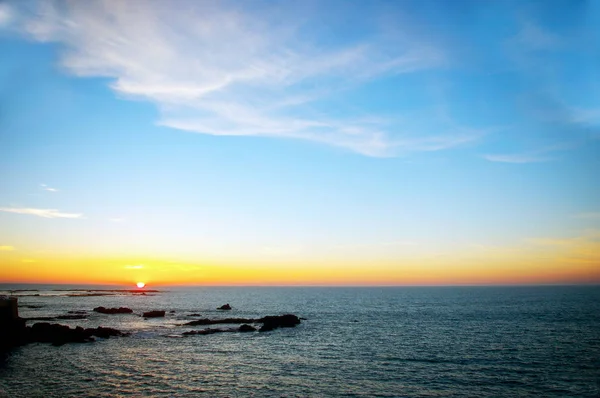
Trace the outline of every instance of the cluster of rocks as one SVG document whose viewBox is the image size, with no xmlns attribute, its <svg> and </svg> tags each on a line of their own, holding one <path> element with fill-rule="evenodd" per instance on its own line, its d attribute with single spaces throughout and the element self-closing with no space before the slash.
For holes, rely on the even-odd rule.
<svg viewBox="0 0 600 398">
<path fill-rule="evenodd" d="M 243 332 L 252 332 L 258 329 L 249 324 L 263 324 L 258 330 L 260 332 L 265 332 L 274 330 L 278 328 L 291 328 L 301 323 L 301 320 L 296 315 L 290 314 L 284 314 L 286 315 L 272 316 L 267 316 L 260 318 L 235 318 L 213 319 L 199 319 L 185 323 L 184 326 L 214 325 L 221 324 L 242 324 L 238 329 L 206 329 L 195 331 L 184 332 L 183 335 L 211 334 L 221 332 L 232 332 L 236 331 Z"/>
<path fill-rule="evenodd" d="M 0 351 L 6 351 L 14 347 L 36 342 L 49 343 L 56 345 L 61 345 L 72 342 L 81 343 L 94 341 L 95 337 L 106 338 L 113 336 L 123 336 L 128 335 L 116 329 L 103 327 L 91 328 L 76 327 L 72 328 L 64 325 L 45 322 L 36 323 L 31 326 L 26 326 L 26 321 L 37 318 L 26 319 L 18 316 L 18 306 L 16 298 L 10 297 L 0 296 Z M 79 319 L 86 316 L 80 312 L 78 313 L 64 315 L 56 317 L 47 317 L 50 319 Z"/>
<path fill-rule="evenodd" d="M 22 336 L 22 344 L 26 344 L 35 342 L 50 343 L 57 346 L 67 343 L 78 343 L 91 342 L 96 341 L 94 337 L 107 338 L 114 336 L 124 336 L 129 335 L 116 329 L 104 327 L 90 328 L 83 328 L 79 326 L 72 328 L 64 325 L 42 322 L 36 323 L 30 327 L 26 327 Z"/>
<path fill-rule="evenodd" d="M 0 296 L 0 351 L 4 351 L 16 346 L 37 342 L 59 345 L 72 342 L 79 343 L 95 341 L 96 337 L 104 338 L 129 335 L 116 329 L 104 327 L 90 328 L 85 328 L 78 326 L 73 328 L 64 325 L 45 322 L 36 323 L 31 326 L 26 326 L 26 321 L 39 320 L 59 320 L 84 319 L 88 314 L 84 311 L 70 311 L 66 314 L 54 317 L 22 318 L 18 316 L 17 298 Z M 286 314 L 277 316 L 267 316 L 260 318 L 249 318 L 199 319 L 188 322 L 179 326 L 199 326 L 233 324 L 239 324 L 239 327 L 226 329 L 214 328 L 186 331 L 182 335 L 206 335 L 225 332 L 265 332 L 277 329 L 294 327 L 300 323 L 302 318 L 292 314 Z M 92 311 L 104 314 L 130 314 L 134 311 L 125 307 L 114 308 L 96 307 Z M 143 318 L 165 317 L 166 310 L 155 310 L 142 313 Z M 217 309 L 226 310 L 232 310 L 228 303 Z M 259 328 L 253 325 L 262 324 Z"/>
<path fill-rule="evenodd" d="M 152 311 L 144 312 L 143 315 L 144 318 L 149 318 L 164 317 L 165 315 L 165 311 L 163 310 L 154 310 Z"/>
</svg>

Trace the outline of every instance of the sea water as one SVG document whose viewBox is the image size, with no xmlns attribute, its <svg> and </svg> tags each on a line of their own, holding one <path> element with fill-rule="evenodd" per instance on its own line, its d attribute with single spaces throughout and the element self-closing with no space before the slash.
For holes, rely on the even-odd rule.
<svg viewBox="0 0 600 398">
<path fill-rule="evenodd" d="M 17 348 L 0 361 L 0 396 L 16 397 L 201 396 L 274 396 L 278 397 L 337 396 L 399 397 L 406 396 L 567 396 L 600 397 L 600 286 L 496 287 L 384 287 L 380 288 L 270 287 L 228 287 L 160 288 L 160 292 L 143 295 L 121 292 L 105 292 L 100 297 L 84 290 L 65 291 L 65 286 L 0 286 L 0 290 L 38 289 L 11 293 L 19 296 L 20 315 L 24 317 L 58 316 L 71 311 L 88 311 L 88 319 L 53 321 L 72 326 L 108 326 L 132 333 L 127 337 L 115 337 L 90 343 L 55 346 L 38 343 Z M 199 317 L 255 317 L 292 313 L 306 319 L 298 327 L 263 333 L 223 333 L 208 335 L 182 336 L 182 332 L 206 327 L 180 326 Z M 96 306 L 132 308 L 135 314 L 106 315 L 91 311 Z M 143 319 L 140 314 L 149 310 L 167 310 L 166 318 Z M 215 308 L 229 302 L 234 310 L 223 312 Z"/>
</svg>

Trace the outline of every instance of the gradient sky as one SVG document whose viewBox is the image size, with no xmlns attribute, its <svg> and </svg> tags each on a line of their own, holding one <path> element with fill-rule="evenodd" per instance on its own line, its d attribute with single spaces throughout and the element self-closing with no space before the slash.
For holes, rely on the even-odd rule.
<svg viewBox="0 0 600 398">
<path fill-rule="evenodd" d="M 600 2 L 596 1 L 323 1 L 206 1 L 0 1 L 0 282 L 67 282 L 243 284 L 427 284 L 600 282 Z"/>
</svg>

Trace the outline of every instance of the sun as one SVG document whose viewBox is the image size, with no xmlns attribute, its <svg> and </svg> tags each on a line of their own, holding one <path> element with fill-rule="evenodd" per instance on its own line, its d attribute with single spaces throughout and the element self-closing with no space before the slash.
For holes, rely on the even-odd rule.
<svg viewBox="0 0 600 398">
<path fill-rule="evenodd" d="M 136 284 L 139 289 L 140 287 L 140 289 L 145 287 L 145 283 L 143 282 L 139 282 Z"/>
</svg>

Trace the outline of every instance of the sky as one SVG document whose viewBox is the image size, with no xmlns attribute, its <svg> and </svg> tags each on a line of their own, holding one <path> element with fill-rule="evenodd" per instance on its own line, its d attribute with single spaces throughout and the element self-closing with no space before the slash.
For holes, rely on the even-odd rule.
<svg viewBox="0 0 600 398">
<path fill-rule="evenodd" d="M 600 28 L 600 1 L 243 1 L 6 1 L 0 2 L 0 282 L 81 283 L 239 285 L 426 285 L 600 283 Z"/>
</svg>

